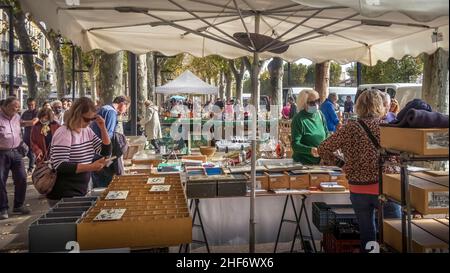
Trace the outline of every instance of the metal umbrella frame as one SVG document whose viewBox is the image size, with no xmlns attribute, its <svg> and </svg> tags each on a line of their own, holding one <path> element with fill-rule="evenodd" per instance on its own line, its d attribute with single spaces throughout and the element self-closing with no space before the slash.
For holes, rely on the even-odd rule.
<svg viewBox="0 0 450 273">
<path fill-rule="evenodd" d="M 65 28 L 62 32 L 79 43 L 86 49 L 93 49 L 82 35 L 98 33 L 100 38 L 102 31 L 109 30 L 117 31 L 132 27 L 171 27 L 183 32 L 182 37 L 196 36 L 206 40 L 236 49 L 239 53 L 227 54 L 220 54 L 226 57 L 237 57 L 252 54 L 253 58 L 251 77 L 255 84 L 258 80 L 260 71 L 259 62 L 261 58 L 269 58 L 297 45 L 330 37 L 338 38 L 359 46 L 360 57 L 343 57 L 337 61 L 361 61 L 372 66 L 373 61 L 393 56 L 386 56 L 380 57 L 381 51 L 374 54 L 374 48 L 365 41 L 347 35 L 351 31 L 363 26 L 384 27 L 396 26 L 400 29 L 414 29 L 407 34 L 413 36 L 415 32 L 427 35 L 432 33 L 436 48 L 432 49 L 423 47 L 417 50 L 432 52 L 442 45 L 448 49 L 448 40 L 443 42 L 438 29 L 444 25 L 444 32 L 448 30 L 448 24 L 431 26 L 421 22 L 426 20 L 413 20 L 406 6 L 400 12 L 409 16 L 410 20 L 375 20 L 362 16 L 362 12 L 347 5 L 337 5 L 345 0 L 323 0 L 316 6 L 308 6 L 309 0 L 282 1 L 277 6 L 269 1 L 243 0 L 229 0 L 225 3 L 216 1 L 204 0 L 167 0 L 171 5 L 163 5 L 163 1 L 155 1 L 155 8 L 129 6 L 103 7 L 97 3 L 91 6 L 57 6 L 57 12 L 96 11 L 115 11 L 123 15 L 131 13 L 133 17 L 142 16 L 142 21 L 124 24 L 110 23 L 101 26 L 97 26 L 86 29 L 82 25 L 76 26 L 82 29 L 82 34 L 69 32 L 74 29 Z M 256 150 L 257 128 L 257 118 L 252 118 L 252 125 L 251 192 L 250 198 L 249 241 L 249 252 L 254 253 L 256 240 L 255 227 Z M 45 18 L 45 12 L 40 10 L 36 0 L 19 0 L 31 12 L 35 11 L 40 17 Z M 231 22 L 241 22 L 245 32 L 238 33 L 234 31 L 230 33 L 224 26 Z M 259 94 L 258 85 L 254 84 L 252 91 L 253 103 L 257 114 L 259 111 Z M 189 17 L 172 20 L 160 15 L 163 14 L 185 14 Z M 448 16 L 448 11 L 443 14 L 436 14 L 436 9 L 429 11 L 428 22 L 440 16 Z M 263 45 L 259 44 L 255 38 L 267 38 L 267 29 L 272 29 L 271 37 Z M 311 26 L 307 24 L 314 19 L 325 20 L 326 24 L 319 26 Z M 387 50 L 387 55 L 403 55 L 408 54 L 408 50 L 404 49 L 397 52 Z M 245 21 L 250 18 L 254 18 L 254 33 L 250 31 Z M 264 9 L 260 7 L 252 6 L 252 4 L 273 5 L 272 8 Z M 328 56 L 321 56 L 313 61 L 324 61 L 332 58 Z M 275 28 L 279 25 L 283 25 L 282 33 L 276 33 Z M 337 11 L 336 16 L 328 16 L 327 11 Z M 121 49 L 130 50 L 133 44 L 129 43 Z M 61 4 L 63 0 L 46 0 L 47 4 L 53 1 Z M 49 18 L 53 20 L 53 26 L 57 26 L 59 22 L 54 18 Z M 186 2 L 189 2 L 197 8 L 188 8 Z M 135 62 L 130 62 L 133 67 L 131 71 L 135 73 Z M 299 28 L 303 28 L 305 32 L 295 33 Z M 428 5 L 427 1 L 419 1 L 421 5 Z M 278 22 L 275 27 L 267 21 Z M 195 27 L 191 27 L 193 22 L 199 23 Z M 263 23 L 266 31 L 260 30 Z M 283 55 L 288 61 L 291 56 Z M 368 52 L 368 57 L 361 57 Z M 110 53 L 116 50 L 109 48 Z M 137 4 L 137 0 L 129 2 Z M 403 39 L 398 35 L 395 39 Z M 374 17 L 381 16 L 377 13 Z M 153 50 L 149 44 L 149 50 Z M 443 4 L 444 0 L 438 1 Z M 211 19 L 215 22 L 207 21 Z"/>
</svg>

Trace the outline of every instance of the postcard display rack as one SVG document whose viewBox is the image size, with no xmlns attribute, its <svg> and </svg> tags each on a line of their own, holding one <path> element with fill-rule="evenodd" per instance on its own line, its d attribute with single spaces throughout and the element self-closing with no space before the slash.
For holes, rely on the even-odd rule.
<svg viewBox="0 0 450 273">
<path fill-rule="evenodd" d="M 172 246 L 192 243 L 192 219 L 190 215 L 184 191 L 179 176 L 166 176 L 158 178 L 150 175 L 126 175 L 124 176 L 116 176 L 96 204 L 90 209 L 77 226 L 77 238 L 81 250 L 108 249 L 117 248 L 144 249 Z M 122 196 L 117 199 L 105 199 L 109 196 Z"/>
<path fill-rule="evenodd" d="M 449 235 L 448 206 L 449 202 L 448 183 L 448 172 L 427 172 L 413 173 L 408 170 L 408 165 L 415 162 L 431 162 L 448 161 L 449 151 L 449 129 L 425 129 L 381 127 L 380 137 L 381 151 L 379 168 L 380 180 L 380 208 L 389 200 L 402 206 L 402 220 L 384 220 L 383 209 L 379 210 L 379 220 L 380 240 L 386 248 L 405 253 L 418 252 L 448 252 Z M 383 175 L 383 166 L 400 164 L 400 177 L 393 175 Z M 447 218 L 433 219 L 413 219 L 413 215 L 446 214 Z M 400 182 L 397 191 L 392 190 L 392 186 L 385 183 Z M 399 163 L 392 164 L 389 160 L 393 156 L 400 158 Z"/>
</svg>

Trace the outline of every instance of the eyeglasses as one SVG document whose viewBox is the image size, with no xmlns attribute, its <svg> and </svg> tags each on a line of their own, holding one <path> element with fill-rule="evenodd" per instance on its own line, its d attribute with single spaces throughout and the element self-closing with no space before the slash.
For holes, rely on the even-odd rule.
<svg viewBox="0 0 450 273">
<path fill-rule="evenodd" d="M 88 123 L 89 122 L 96 120 L 96 117 L 91 118 L 83 117 L 84 122 Z"/>
<path fill-rule="evenodd" d="M 318 99 L 313 101 L 309 101 L 306 103 L 310 106 L 314 106 L 318 104 L 320 104 L 320 99 Z"/>
</svg>

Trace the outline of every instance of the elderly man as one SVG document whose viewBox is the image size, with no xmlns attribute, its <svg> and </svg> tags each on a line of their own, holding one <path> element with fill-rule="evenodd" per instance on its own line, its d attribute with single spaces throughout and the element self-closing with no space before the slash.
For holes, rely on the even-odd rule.
<svg viewBox="0 0 450 273">
<path fill-rule="evenodd" d="M 320 108 L 321 111 L 325 117 L 327 125 L 329 132 L 335 132 L 338 127 L 339 129 L 340 123 L 340 121 L 337 114 L 336 115 L 335 106 L 338 100 L 338 97 L 336 93 L 330 93 L 328 97 L 322 104 Z"/>
<path fill-rule="evenodd" d="M 58 100 L 56 100 L 51 103 L 51 107 L 54 113 L 54 119 L 60 124 L 58 125 L 63 125 L 64 123 L 64 111 L 62 102 Z"/>
<path fill-rule="evenodd" d="M 24 206 L 27 185 L 25 168 L 23 160 L 23 155 L 19 152 L 19 147 L 21 143 L 21 118 L 18 113 L 20 109 L 20 103 L 16 97 L 9 97 L 1 104 L 0 121 L 0 165 L 3 169 L 0 173 L 0 220 L 8 219 L 8 201 L 7 186 L 6 186 L 9 174 L 11 170 L 15 188 L 13 213 L 29 214 L 30 210 Z"/>
</svg>

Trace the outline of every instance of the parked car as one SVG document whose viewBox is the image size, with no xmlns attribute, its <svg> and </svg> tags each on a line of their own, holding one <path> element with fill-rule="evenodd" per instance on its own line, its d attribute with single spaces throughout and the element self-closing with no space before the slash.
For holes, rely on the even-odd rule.
<svg viewBox="0 0 450 273">
<path fill-rule="evenodd" d="M 270 111 L 270 106 L 271 102 L 270 97 L 265 95 L 261 95 L 260 98 L 260 108 L 261 110 L 264 106 L 267 110 L 268 111 Z M 250 104 L 252 104 L 251 97 L 252 95 L 249 93 L 243 93 L 242 95 L 243 101 L 243 105 Z"/>
<path fill-rule="evenodd" d="M 419 99 L 422 98 L 422 84 L 404 83 L 388 83 L 384 84 L 364 84 L 359 86 L 357 91 L 356 100 L 363 90 L 368 89 L 373 89 L 371 88 L 377 89 L 383 92 L 387 92 L 391 97 L 396 99 L 399 103 L 401 109 L 410 101 L 417 98 Z"/>
</svg>

